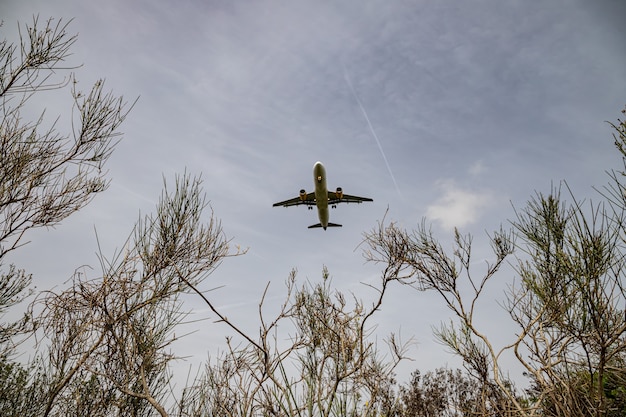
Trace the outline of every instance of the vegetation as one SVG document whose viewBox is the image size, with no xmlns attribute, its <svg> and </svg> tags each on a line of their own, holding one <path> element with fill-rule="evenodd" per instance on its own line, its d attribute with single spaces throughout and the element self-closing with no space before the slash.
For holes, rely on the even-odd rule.
<svg viewBox="0 0 626 417">
<path fill-rule="evenodd" d="M 285 282 L 285 300 L 272 318 L 265 311 L 265 293 L 259 296 L 258 331 L 251 335 L 221 313 L 202 289 L 210 274 L 228 257 L 243 254 L 232 250 L 219 222 L 210 212 L 198 178 L 185 173 L 165 186 L 154 214 L 140 217 L 120 253 L 100 254 L 100 271 L 95 279 L 76 271 L 66 289 L 38 292 L 21 321 L 0 324 L 0 413 L 5 416 L 368 416 L 626 416 L 626 288 L 624 284 L 624 232 L 626 156 L 626 124 L 620 120 L 613 126 L 616 146 L 624 157 L 624 170 L 611 173 L 609 185 L 599 191 L 600 203 L 578 201 L 565 185 L 535 196 L 516 214 L 509 230 L 502 228 L 490 236 L 494 257 L 480 275 L 472 269 L 472 238 L 455 231 L 453 251 L 446 252 L 425 221 L 413 232 L 383 221 L 363 236 L 365 258 L 383 266 L 373 301 L 358 300 L 334 290 L 329 272 L 324 268 L 320 282 L 300 283 L 294 270 Z M 107 188 L 104 167 L 120 137 L 119 128 L 132 106 L 104 90 L 104 82 L 98 81 L 86 95 L 79 92 L 75 78 L 65 63 L 76 37 L 67 34 L 67 25 L 50 19 L 42 26 L 37 19 L 23 28 L 20 44 L 0 43 L 0 88 L 3 116 L 0 126 L 0 268 L 0 316 L 29 296 L 30 274 L 12 265 L 3 265 L 7 254 L 22 247 L 29 229 L 58 224 Z M 423 374 L 416 370 L 406 384 L 397 384 L 393 371 L 405 357 L 407 345 L 391 334 L 386 338 L 387 353 L 374 342 L 372 320 L 380 309 L 390 285 L 404 285 L 417 291 L 435 293 L 456 317 L 437 331 L 435 336 L 463 360 L 465 371 L 441 369 Z M 201 299 L 229 330 L 223 353 L 209 361 L 181 393 L 170 392 L 168 383 L 178 358 L 172 350 L 176 330 L 187 318 L 183 300 L 185 293 Z M 510 342 L 498 348 L 475 317 L 485 290 L 507 261 L 515 265 L 516 281 L 509 286 L 503 310 L 515 328 Z M 46 90 L 69 88 L 77 115 L 71 135 L 64 135 L 53 125 L 45 129 L 43 110 L 36 122 L 25 122 L 22 115 L 26 104 Z M 525 370 L 531 387 L 521 391 L 510 381 L 502 360 L 505 354 L 517 359 Z M 33 360 L 25 364 L 14 359 L 21 339 L 34 335 L 37 342 Z"/>
<path fill-rule="evenodd" d="M 0 267 L 4 266 L 5 256 L 23 245 L 23 237 L 29 229 L 53 226 L 91 201 L 94 195 L 105 190 L 107 186 L 102 170 L 114 147 L 118 136 L 117 129 L 126 116 L 125 106 L 122 100 L 104 92 L 102 81 L 97 82 L 86 97 L 77 88 L 77 83 L 72 74 L 57 81 L 55 73 L 64 71 L 64 62 L 76 37 L 66 35 L 66 26 L 58 22 L 48 21 L 44 29 L 38 28 L 39 22 L 35 19 L 32 25 L 25 27 L 20 46 L 5 41 L 0 42 L 0 97 L 2 101 L 2 119 L 0 123 L 0 154 L 2 158 L 0 169 Z M 42 91 L 68 87 L 71 83 L 71 92 L 79 118 L 71 137 L 58 132 L 54 122 L 50 128 L 44 128 L 44 111 L 35 122 L 23 122 L 21 112 L 34 96 Z M 0 314 L 5 314 L 7 310 L 22 299 L 30 282 L 30 275 L 10 265 L 0 276 Z M 0 355 L 4 356 L 10 351 L 12 338 L 29 327 L 26 319 L 0 328 Z"/>
<path fill-rule="evenodd" d="M 388 265 L 386 276 L 421 291 L 435 292 L 457 317 L 457 321 L 441 327 L 435 334 L 445 345 L 462 358 L 470 373 L 479 383 L 486 396 L 495 395 L 495 400 L 484 401 L 478 415 L 604 416 L 625 414 L 624 399 L 624 360 L 626 356 L 626 287 L 624 283 L 624 219 L 626 196 L 622 180 L 624 171 L 611 174 L 611 184 L 601 191 L 602 202 L 582 204 L 569 192 L 570 204 L 565 201 L 559 187 L 547 195 L 538 193 L 523 210 L 518 211 L 511 231 L 499 230 L 490 237 L 494 258 L 479 279 L 471 268 L 471 236 L 464 236 L 455 230 L 453 253 L 445 251 L 424 222 L 416 231 L 402 230 L 392 223 L 380 226 L 366 235 L 368 260 Z M 475 313 L 487 285 L 499 271 L 505 260 L 514 254 L 519 279 L 510 286 L 504 307 L 516 329 L 514 338 L 502 348 L 497 348 L 476 322 Z M 521 398 L 501 367 L 501 358 L 511 352 L 523 366 L 533 385 L 526 398 Z M 618 125 L 613 125 L 616 146 L 626 159 L 626 123 L 620 120 Z"/>
</svg>

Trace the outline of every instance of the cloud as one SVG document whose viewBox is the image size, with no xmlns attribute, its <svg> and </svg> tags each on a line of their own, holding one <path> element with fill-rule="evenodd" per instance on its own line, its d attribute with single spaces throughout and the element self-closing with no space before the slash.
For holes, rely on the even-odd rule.
<svg viewBox="0 0 626 417">
<path fill-rule="evenodd" d="M 471 165 L 468 171 L 470 175 L 475 176 L 479 175 L 484 172 L 485 172 L 486 168 L 482 160 L 478 160 Z"/>
<path fill-rule="evenodd" d="M 475 222 L 479 217 L 483 208 L 489 205 L 492 200 L 491 193 L 484 191 L 475 191 L 463 189 L 457 185 L 451 180 L 443 180 L 438 182 L 438 187 L 442 190 L 443 194 L 438 200 L 427 208 L 426 217 L 431 220 L 437 221 L 446 229 L 451 230 L 456 227 L 462 227 Z"/>
</svg>

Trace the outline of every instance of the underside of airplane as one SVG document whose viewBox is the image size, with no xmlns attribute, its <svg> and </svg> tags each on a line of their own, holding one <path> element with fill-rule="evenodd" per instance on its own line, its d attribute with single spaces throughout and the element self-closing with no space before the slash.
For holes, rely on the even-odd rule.
<svg viewBox="0 0 626 417">
<path fill-rule="evenodd" d="M 348 195 L 344 193 L 341 187 L 337 187 L 335 191 L 328 191 L 326 180 L 326 172 L 322 162 L 316 162 L 313 167 L 314 181 L 314 192 L 307 193 L 305 189 L 301 189 L 298 196 L 290 199 L 273 204 L 274 207 L 281 206 L 285 207 L 301 205 L 305 205 L 311 210 L 316 206 L 318 213 L 319 223 L 311 225 L 307 228 L 322 228 L 325 230 L 329 227 L 342 227 L 342 225 L 329 222 L 329 207 L 336 208 L 337 204 L 344 203 L 356 203 L 369 202 L 374 201 L 370 198 Z"/>
</svg>

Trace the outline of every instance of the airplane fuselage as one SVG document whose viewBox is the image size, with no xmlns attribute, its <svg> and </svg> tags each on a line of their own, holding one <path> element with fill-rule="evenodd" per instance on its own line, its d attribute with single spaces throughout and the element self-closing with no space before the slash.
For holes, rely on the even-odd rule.
<svg viewBox="0 0 626 417">
<path fill-rule="evenodd" d="M 328 190 L 326 180 L 326 172 L 322 162 L 316 162 L 313 168 L 315 192 L 316 205 L 318 213 L 318 217 L 323 228 L 325 229 L 328 227 L 329 219 Z"/>
</svg>

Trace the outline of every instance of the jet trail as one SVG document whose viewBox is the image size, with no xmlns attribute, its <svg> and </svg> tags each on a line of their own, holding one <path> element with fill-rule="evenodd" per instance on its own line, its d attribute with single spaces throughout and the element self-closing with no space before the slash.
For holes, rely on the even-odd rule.
<svg viewBox="0 0 626 417">
<path fill-rule="evenodd" d="M 359 106 L 364 117 L 368 125 L 370 131 L 377 144 L 386 166 L 389 173 L 397 191 L 401 198 L 402 196 L 395 178 L 389 164 L 383 149 L 380 141 L 374 129 L 367 113 L 362 103 L 358 97 L 352 83 L 345 65 L 342 65 L 344 72 L 344 76 L 347 83 L 355 100 Z"/>
</svg>

